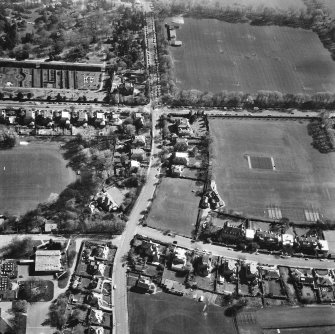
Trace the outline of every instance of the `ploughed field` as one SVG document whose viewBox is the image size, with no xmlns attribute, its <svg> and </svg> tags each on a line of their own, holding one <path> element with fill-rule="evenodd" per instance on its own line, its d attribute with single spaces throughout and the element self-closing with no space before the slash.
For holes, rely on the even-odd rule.
<svg viewBox="0 0 335 334">
<path fill-rule="evenodd" d="M 322 154 L 311 146 L 312 139 L 307 132 L 308 121 L 262 120 L 244 119 L 243 121 L 224 118 L 209 119 L 210 132 L 213 139 L 213 177 L 216 182 L 218 190 L 228 208 L 254 216 L 272 218 L 288 217 L 292 221 L 298 222 L 314 221 L 320 217 L 335 218 L 335 208 L 333 204 L 335 197 L 335 153 Z M 262 157 L 267 164 L 252 163 Z"/>
<path fill-rule="evenodd" d="M 313 31 L 285 27 L 271 26 L 252 26 L 248 24 L 233 24 L 213 19 L 199 19 L 185 18 L 185 23 L 177 31 L 177 40 L 181 40 L 183 44 L 181 47 L 171 47 L 172 54 L 174 59 L 177 86 L 182 89 L 197 89 L 203 91 L 219 92 L 223 90 L 232 91 L 241 91 L 247 93 L 254 93 L 260 90 L 279 91 L 285 93 L 313 93 L 323 91 L 335 92 L 335 64 L 332 60 L 329 51 L 324 48 L 317 35 Z"/>
<path fill-rule="evenodd" d="M 175 233 L 187 236 L 191 236 L 192 232 L 195 228 L 198 212 L 200 197 L 196 196 L 196 192 L 203 190 L 203 183 L 185 179 L 163 178 L 156 191 L 156 196 L 152 204 L 152 207 L 148 216 L 147 223 L 149 226 L 164 230 L 170 230 Z"/>
<path fill-rule="evenodd" d="M 55 193 L 59 194 L 65 187 L 76 179 L 75 173 L 71 169 L 66 167 L 66 162 L 63 158 L 58 143 L 31 142 L 27 145 L 21 145 L 9 150 L 4 150 L 0 151 L 0 214 L 7 212 L 14 214 L 22 214 L 31 209 L 34 209 L 38 203 L 47 201 L 50 196 Z"/>
<path fill-rule="evenodd" d="M 159 293 L 154 295 L 131 293 L 128 293 L 128 305 L 130 334 L 215 334 L 219 333 L 226 334 L 235 334 L 236 332 L 232 319 L 224 316 L 224 309 L 210 305 L 203 312 L 205 304 L 187 298 L 164 293 Z"/>
</svg>

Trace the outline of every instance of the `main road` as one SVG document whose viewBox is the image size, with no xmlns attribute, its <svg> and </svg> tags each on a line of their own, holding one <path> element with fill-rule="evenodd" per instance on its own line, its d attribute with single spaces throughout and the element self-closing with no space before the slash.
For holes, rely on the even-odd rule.
<svg viewBox="0 0 335 334">
<path fill-rule="evenodd" d="M 308 262 L 303 258 L 292 257 L 290 258 L 283 258 L 273 255 L 249 253 L 240 251 L 236 251 L 230 248 L 211 244 L 205 244 L 202 242 L 193 242 L 191 238 L 187 238 L 177 235 L 173 237 L 163 234 L 161 231 L 148 227 L 139 226 L 136 232 L 149 238 L 162 241 L 162 242 L 171 243 L 175 242 L 179 246 L 190 249 L 196 249 L 200 251 L 210 252 L 211 254 L 235 259 L 243 259 L 257 262 L 261 264 L 303 267 L 326 269 L 334 269 L 335 265 L 334 260 L 329 260 L 321 261 L 317 259 L 308 259 Z"/>
<path fill-rule="evenodd" d="M 139 219 L 143 216 L 142 211 L 146 210 L 152 199 L 158 179 L 160 164 L 159 157 L 157 156 L 159 143 L 155 143 L 156 129 L 157 122 L 160 114 L 159 111 L 152 111 L 152 144 L 151 157 L 147 175 L 147 180 L 140 193 L 129 217 L 125 230 L 119 240 L 119 244 L 114 261 L 113 272 L 112 276 L 113 284 L 116 288 L 113 292 L 114 317 L 113 315 L 114 334 L 129 334 L 128 321 L 127 298 L 126 270 L 126 266 L 124 266 L 124 257 L 128 252 L 130 248 L 130 242 L 137 231 Z"/>
</svg>

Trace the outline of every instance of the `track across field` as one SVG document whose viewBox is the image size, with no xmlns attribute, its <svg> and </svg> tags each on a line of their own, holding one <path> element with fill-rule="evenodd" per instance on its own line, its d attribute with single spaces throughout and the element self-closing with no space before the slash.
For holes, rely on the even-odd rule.
<svg viewBox="0 0 335 334">
<path fill-rule="evenodd" d="M 181 89 L 197 89 L 203 91 L 219 92 L 223 90 L 253 93 L 262 90 L 279 91 L 285 93 L 313 93 L 323 91 L 335 92 L 335 64 L 332 60 L 329 51 L 325 49 L 315 33 L 307 30 L 274 26 L 252 26 L 248 24 L 233 24 L 211 19 L 199 19 L 185 18 L 185 23 L 177 31 L 177 39 L 182 41 L 183 45 L 179 47 L 171 47 L 172 54 L 174 59 L 177 84 Z"/>
<path fill-rule="evenodd" d="M 248 214 L 264 217 L 276 218 L 287 217 L 298 223 L 313 221 L 313 217 L 327 217 L 331 219 L 335 219 L 335 209 L 334 205 L 335 193 L 335 153 L 322 154 L 311 146 L 312 139 L 307 132 L 308 121 L 253 120 L 249 119 L 239 120 L 217 118 L 209 120 L 210 132 L 213 142 L 214 157 L 213 162 L 213 176 L 220 194 L 225 202 L 228 209 L 233 209 Z M 250 169 L 248 162 L 248 156 L 272 157 L 275 164 L 275 169 Z"/>
</svg>

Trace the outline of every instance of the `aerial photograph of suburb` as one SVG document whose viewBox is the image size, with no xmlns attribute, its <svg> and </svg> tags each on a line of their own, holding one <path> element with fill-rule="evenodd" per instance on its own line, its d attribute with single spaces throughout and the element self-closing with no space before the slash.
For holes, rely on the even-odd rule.
<svg viewBox="0 0 335 334">
<path fill-rule="evenodd" d="M 0 334 L 335 334 L 335 0 L 0 0 Z"/>
</svg>

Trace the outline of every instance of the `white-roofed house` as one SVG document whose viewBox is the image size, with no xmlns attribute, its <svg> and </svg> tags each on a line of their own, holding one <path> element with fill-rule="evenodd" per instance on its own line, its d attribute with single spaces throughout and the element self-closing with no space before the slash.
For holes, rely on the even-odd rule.
<svg viewBox="0 0 335 334">
<path fill-rule="evenodd" d="M 282 234 L 281 237 L 281 242 L 283 246 L 293 246 L 294 242 L 294 236 L 290 234 Z"/>
<path fill-rule="evenodd" d="M 245 231 L 245 236 L 246 240 L 250 240 L 250 241 L 254 239 L 255 235 L 255 230 L 251 229 L 248 229 L 248 227 Z"/>
<path fill-rule="evenodd" d="M 187 152 L 175 152 L 173 158 L 173 163 L 176 165 L 183 165 L 187 166 L 189 163 L 189 157 Z"/>
</svg>

